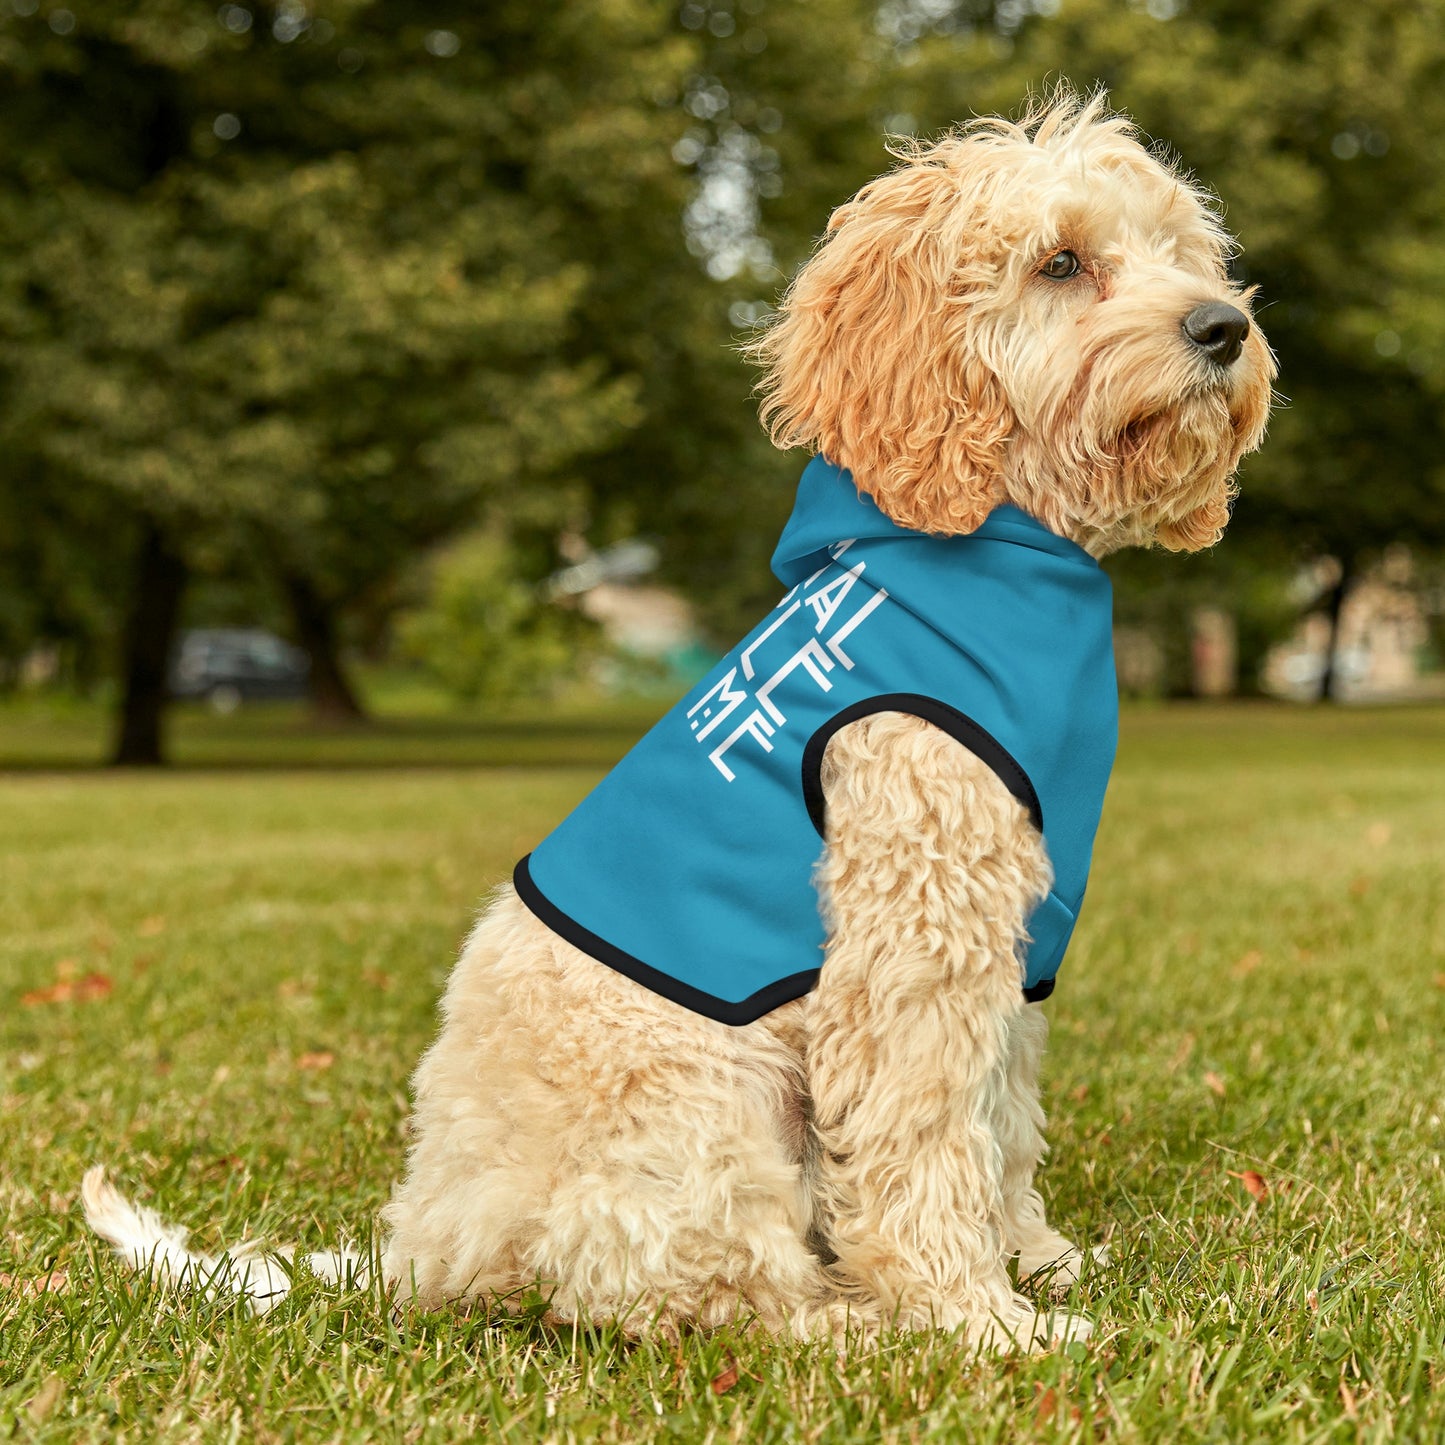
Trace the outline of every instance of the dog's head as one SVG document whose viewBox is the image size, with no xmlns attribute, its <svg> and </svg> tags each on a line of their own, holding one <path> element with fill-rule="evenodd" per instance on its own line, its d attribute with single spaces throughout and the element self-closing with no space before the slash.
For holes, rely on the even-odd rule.
<svg viewBox="0 0 1445 1445">
<path fill-rule="evenodd" d="M 1194 550 L 1216 542 L 1228 519 L 1234 469 L 1263 436 L 1274 369 L 1272 354 L 1249 314 L 1249 299 L 1226 276 L 1231 243 L 1207 197 L 1139 142 L 1127 120 L 1109 113 L 1101 95 L 1086 102 L 1060 91 L 1018 123 L 981 119 L 931 145 L 909 145 L 898 167 L 868 185 L 833 215 L 824 241 L 792 282 L 773 323 L 750 348 L 765 369 L 763 416 L 777 445 L 812 447 L 846 468 L 894 521 L 931 533 L 974 530 L 995 506 L 1008 500 L 1099 554 L 1132 542 Z"/>
</svg>

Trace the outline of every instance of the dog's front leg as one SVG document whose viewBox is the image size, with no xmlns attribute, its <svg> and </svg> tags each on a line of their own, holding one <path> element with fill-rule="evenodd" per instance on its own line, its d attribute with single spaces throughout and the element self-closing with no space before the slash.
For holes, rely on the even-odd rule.
<svg viewBox="0 0 1445 1445">
<path fill-rule="evenodd" d="M 1003 1156 L 994 1123 L 1007 1071 L 1010 1025 L 1023 1007 L 1018 958 L 1027 915 L 1050 881 L 1042 840 L 1022 809 L 989 768 L 949 736 L 912 717 L 881 713 L 840 730 L 830 745 L 822 773 L 827 806 L 827 843 L 818 878 L 830 939 L 820 981 L 810 999 L 809 1076 L 817 1137 L 818 1211 L 840 1282 L 869 1311 L 891 1313 L 903 1327 L 967 1326 L 971 1340 L 992 1345 L 1035 1344 L 1087 1334 L 1086 1321 L 1037 1317 L 1033 1304 L 1015 1293 L 1008 1278 Z"/>
<path fill-rule="evenodd" d="M 1049 1028 L 1042 1009 L 1026 1006 L 1010 1021 L 1008 1053 L 995 1103 L 994 1130 L 1001 1150 L 1005 1249 L 1017 1257 L 1019 1279 L 1033 1277 L 1058 1293 L 1067 1290 L 1079 1277 L 1084 1261 L 1082 1251 L 1048 1224 L 1043 1201 L 1035 1186 L 1035 1172 L 1047 1149 L 1044 1137 L 1045 1116 L 1039 1100 L 1039 1071 Z M 1093 1251 L 1095 1259 L 1107 1258 L 1107 1251 L 1101 1245 Z"/>
</svg>

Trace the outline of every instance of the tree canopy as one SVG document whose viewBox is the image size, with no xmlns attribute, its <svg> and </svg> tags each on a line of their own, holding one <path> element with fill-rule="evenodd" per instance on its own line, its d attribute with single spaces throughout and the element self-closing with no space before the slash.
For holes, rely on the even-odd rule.
<svg viewBox="0 0 1445 1445">
<path fill-rule="evenodd" d="M 359 0 L 215 5 L 198 0 L 9 1 L 0 16 L 0 441 L 0 656 L 17 657 L 38 639 L 73 641 L 80 675 L 113 671 L 154 694 L 189 575 L 261 574 L 314 657 L 336 656 L 337 629 L 360 608 L 386 613 L 402 574 L 422 550 L 486 519 L 539 573 L 563 529 L 605 542 L 634 531 L 662 539 L 666 573 L 704 602 L 724 632 L 757 598 L 799 461 L 773 454 L 758 428 L 737 340 L 772 302 L 838 202 L 886 165 L 884 131 L 929 133 L 1065 77 L 1083 89 L 1098 84 L 1224 198 L 1287 397 L 1265 450 L 1248 464 L 1232 540 L 1254 568 L 1330 553 L 1349 571 L 1390 540 L 1445 548 L 1440 402 L 1445 392 L 1445 162 L 1436 143 L 1445 107 L 1445 0 L 1281 0 L 1268 6 L 1217 0 L 497 0 L 481 7 Z M 1239 591 L 1241 569 L 1207 558 L 1183 565 L 1180 586 Z M 136 715 L 122 756 L 159 757 L 159 699 Z M 1150 593 L 1148 559 L 1119 568 L 1128 597 Z"/>
</svg>

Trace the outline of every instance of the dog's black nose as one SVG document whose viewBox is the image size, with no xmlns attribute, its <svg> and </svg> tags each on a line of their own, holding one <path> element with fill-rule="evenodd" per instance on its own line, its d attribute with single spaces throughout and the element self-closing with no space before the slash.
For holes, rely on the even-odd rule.
<svg viewBox="0 0 1445 1445">
<path fill-rule="evenodd" d="M 1215 363 L 1222 366 L 1229 366 L 1241 355 L 1243 343 L 1250 331 L 1250 321 L 1241 311 L 1225 303 L 1211 302 L 1198 306 L 1185 317 L 1182 324 L 1186 337 Z"/>
</svg>

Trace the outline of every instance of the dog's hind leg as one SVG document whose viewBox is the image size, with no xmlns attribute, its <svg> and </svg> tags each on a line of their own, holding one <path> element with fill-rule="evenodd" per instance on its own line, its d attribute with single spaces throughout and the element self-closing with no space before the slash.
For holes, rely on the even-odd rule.
<svg viewBox="0 0 1445 1445">
<path fill-rule="evenodd" d="M 1042 1316 L 1010 1285 L 1006 1265 L 1005 1162 L 994 1127 L 1013 1025 L 1023 1006 L 1018 959 L 1027 913 L 1049 884 L 1049 869 L 1041 838 L 992 770 L 950 737 L 911 716 L 884 713 L 849 725 L 832 740 L 822 773 L 827 805 L 827 845 L 818 878 L 831 938 L 820 981 L 809 1001 L 808 1065 L 817 1133 L 820 1216 L 841 1277 L 905 1326 L 966 1326 L 971 1341 L 990 1346 L 1035 1346 L 1088 1334 L 1088 1322 L 1068 1316 Z"/>
<path fill-rule="evenodd" d="M 788 1330 L 804 1303 L 824 1292 L 821 1264 L 807 1246 L 811 1200 L 804 1178 L 805 1121 L 798 1002 L 744 1028 L 731 1028 L 681 1008 L 580 952 L 547 929 L 505 888 L 476 929 L 447 989 L 443 1030 L 418 1070 L 409 1173 L 385 1212 L 391 1232 L 383 1268 L 402 1293 L 428 1305 L 452 1298 L 508 1299 L 539 1290 L 557 1320 L 615 1319 L 632 1333 L 676 1334 L 685 1324 L 716 1325 L 749 1318 L 775 1331 Z"/>
</svg>

